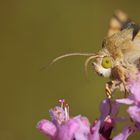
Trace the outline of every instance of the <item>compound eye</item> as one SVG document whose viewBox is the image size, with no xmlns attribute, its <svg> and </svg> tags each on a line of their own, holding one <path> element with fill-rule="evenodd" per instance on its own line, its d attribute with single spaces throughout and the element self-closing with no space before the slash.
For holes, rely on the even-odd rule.
<svg viewBox="0 0 140 140">
<path fill-rule="evenodd" d="M 103 56 L 102 62 L 102 66 L 107 69 L 112 67 L 112 61 L 110 57 L 106 56 L 104 58 Z"/>
</svg>

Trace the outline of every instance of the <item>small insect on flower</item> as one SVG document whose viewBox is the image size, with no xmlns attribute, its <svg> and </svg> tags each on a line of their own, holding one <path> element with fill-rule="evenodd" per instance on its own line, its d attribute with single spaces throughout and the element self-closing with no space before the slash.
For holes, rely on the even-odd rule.
<svg viewBox="0 0 140 140">
<path fill-rule="evenodd" d="M 121 11 L 116 11 L 114 15 L 110 21 L 109 28 L 107 35 L 104 39 L 102 44 L 102 48 L 99 52 L 95 53 L 72 53 L 60 56 L 54 59 L 51 64 L 52 64 L 61 59 L 65 57 L 77 55 L 86 56 L 90 56 L 86 59 L 85 64 L 85 71 L 87 71 L 87 67 L 91 60 L 93 61 L 92 64 L 95 71 L 99 76 L 108 77 L 112 80 L 107 83 L 106 82 L 105 90 L 107 97 L 110 98 L 112 97 L 112 93 L 118 88 L 122 91 L 127 91 L 127 87 L 126 85 L 130 75 L 135 79 L 138 72 L 140 68 L 140 30 L 139 26 L 134 23 L 133 21 L 128 18 L 126 14 Z"/>
</svg>

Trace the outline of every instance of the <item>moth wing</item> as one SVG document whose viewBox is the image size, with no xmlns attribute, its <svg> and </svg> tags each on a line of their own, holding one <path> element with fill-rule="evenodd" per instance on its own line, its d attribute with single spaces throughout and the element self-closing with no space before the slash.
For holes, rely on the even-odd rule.
<svg viewBox="0 0 140 140">
<path fill-rule="evenodd" d="M 111 19 L 110 21 L 109 28 L 107 35 L 107 37 L 103 42 L 103 47 L 105 46 L 109 51 L 112 55 L 114 59 L 117 59 L 118 57 L 122 57 L 128 62 L 132 64 L 137 64 L 139 59 L 140 59 L 140 29 L 138 25 L 133 21 L 128 18 L 127 14 L 119 10 L 117 11 L 116 11 L 114 15 Z"/>
<path fill-rule="evenodd" d="M 129 53 L 125 53 L 125 57 L 129 63 L 133 63 L 134 64 L 139 65 L 140 61 L 140 29 L 139 31 L 133 40 L 132 43 L 133 46 L 132 47 L 130 50 L 128 48 L 127 52 Z"/>
<path fill-rule="evenodd" d="M 139 47 L 140 49 L 140 30 L 139 30 L 133 41 L 133 42 L 135 46 L 135 47 Z"/>
<path fill-rule="evenodd" d="M 127 14 L 126 14 L 123 12 L 119 10 L 117 10 L 114 14 L 110 21 L 109 25 L 109 29 L 107 35 L 109 37 L 118 32 L 121 31 L 125 23 L 127 23 L 128 19 L 129 21 Z"/>
</svg>

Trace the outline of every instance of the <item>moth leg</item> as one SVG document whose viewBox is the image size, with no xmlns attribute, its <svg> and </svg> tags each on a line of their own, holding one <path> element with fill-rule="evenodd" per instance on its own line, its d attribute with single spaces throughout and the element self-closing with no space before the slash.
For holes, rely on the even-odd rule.
<svg viewBox="0 0 140 140">
<path fill-rule="evenodd" d="M 106 95 L 109 100 L 109 114 L 107 115 L 110 115 L 112 111 L 112 106 L 111 102 L 112 94 L 115 89 L 114 88 L 116 84 L 115 85 L 116 82 L 112 80 L 112 81 L 107 82 L 105 86 L 105 91 Z"/>
<path fill-rule="evenodd" d="M 128 94 L 126 88 L 125 89 L 124 94 L 124 98 L 126 98 Z"/>
<path fill-rule="evenodd" d="M 112 97 L 112 93 L 113 91 L 112 86 L 114 83 L 114 81 L 110 81 L 106 83 L 105 88 L 105 92 L 108 99 L 111 99 Z"/>
<path fill-rule="evenodd" d="M 120 82 L 113 80 L 108 82 L 107 82 L 105 86 L 105 91 L 106 95 L 109 100 L 109 114 L 107 115 L 110 115 L 112 111 L 112 103 L 111 102 L 112 94 L 116 88 L 118 88 Z"/>
<path fill-rule="evenodd" d="M 126 84 L 122 82 L 119 86 L 120 91 L 124 92 L 124 98 L 126 98 L 128 94 L 128 91 L 125 85 Z"/>
<path fill-rule="evenodd" d="M 127 98 L 127 97 L 129 94 L 127 87 L 126 88 L 125 83 L 121 83 L 119 87 L 121 88 L 119 88 L 121 92 L 122 91 L 124 94 L 124 96 L 122 97 L 126 98 Z"/>
<path fill-rule="evenodd" d="M 119 88 L 121 83 L 120 81 L 113 80 L 108 82 L 107 82 L 105 86 L 105 90 L 107 98 L 111 99 L 112 97 L 112 93 L 113 93 L 115 89 Z"/>
<path fill-rule="evenodd" d="M 112 97 L 112 93 L 110 89 L 110 84 L 108 83 L 110 82 L 106 83 L 105 88 L 105 92 L 108 99 L 111 99 Z"/>
<path fill-rule="evenodd" d="M 112 97 L 112 93 L 117 89 L 118 89 L 122 92 L 124 93 L 124 98 L 126 98 L 128 94 L 128 92 L 126 91 L 128 91 L 125 86 L 125 83 L 115 80 L 113 80 L 108 82 L 107 82 L 105 87 L 105 91 L 107 92 L 105 92 L 108 99 L 111 99 Z"/>
</svg>

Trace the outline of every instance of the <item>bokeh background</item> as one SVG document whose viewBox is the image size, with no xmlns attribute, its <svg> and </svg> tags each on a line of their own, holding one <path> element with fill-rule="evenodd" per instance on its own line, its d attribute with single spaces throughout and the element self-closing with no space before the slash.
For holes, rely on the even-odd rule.
<svg viewBox="0 0 140 140">
<path fill-rule="evenodd" d="M 0 83 L 0 140 L 46 140 L 48 139 L 36 129 L 36 124 L 40 119 L 45 118 L 50 119 L 48 110 L 58 104 L 58 99 L 65 98 L 70 106 L 70 111 L 71 115 L 81 114 L 88 117 L 92 123 L 99 115 L 99 104 L 102 99 L 105 98 L 104 91 L 104 84 L 108 80 L 97 76 L 93 71 L 91 66 L 89 69 L 89 74 L 88 79 L 85 78 L 84 71 L 84 62 L 87 57 L 71 57 L 63 59 L 47 69 L 41 71 L 40 68 L 45 65 L 50 63 L 52 59 L 63 54 L 73 52 L 97 52 L 101 47 L 102 41 L 106 34 L 108 27 L 109 20 L 116 9 L 120 9 L 126 12 L 131 18 L 140 23 L 140 1 L 136 0 L 119 0 L 115 1 L 111 0 L 50 0 L 2 0 L 0 6 Z M 140 140 L 140 134 L 138 133 L 129 138 L 129 140 Z"/>
</svg>

